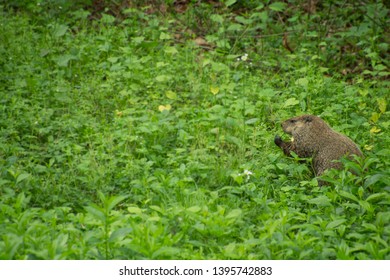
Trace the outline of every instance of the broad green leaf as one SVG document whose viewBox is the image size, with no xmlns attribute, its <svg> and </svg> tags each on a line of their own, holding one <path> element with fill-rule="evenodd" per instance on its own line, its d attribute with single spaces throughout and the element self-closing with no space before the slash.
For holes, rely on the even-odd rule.
<svg viewBox="0 0 390 280">
<path fill-rule="evenodd" d="M 218 94 L 220 89 L 218 88 L 220 87 L 215 86 L 211 86 L 210 89 L 211 93 L 214 95 Z"/>
<path fill-rule="evenodd" d="M 339 220 L 335 220 L 329 223 L 328 224 L 326 227 L 327 229 L 331 229 L 335 228 L 340 225 L 346 222 L 348 220 L 344 219 L 337 219 Z"/>
<path fill-rule="evenodd" d="M 227 49 L 231 47 L 230 42 L 228 39 L 220 39 L 216 41 L 217 48 L 218 47 Z"/>
<path fill-rule="evenodd" d="M 231 243 L 223 247 L 224 251 L 224 254 L 228 256 L 234 257 L 236 252 L 237 252 L 236 244 L 235 243 Z"/>
<path fill-rule="evenodd" d="M 331 205 L 330 201 L 332 201 L 326 196 L 323 195 L 319 196 L 315 198 L 308 200 L 308 203 L 313 204 L 320 206 L 329 206 Z"/>
<path fill-rule="evenodd" d="M 292 98 L 287 99 L 284 103 L 283 107 L 288 107 L 293 106 L 299 104 L 299 102 L 296 98 L 292 97 Z"/>
<path fill-rule="evenodd" d="M 211 62 L 211 60 L 206 58 L 202 61 L 202 67 L 204 67 L 210 64 Z"/>
<path fill-rule="evenodd" d="M 258 93 L 259 96 L 263 97 L 267 97 L 267 99 L 271 99 L 273 97 L 277 94 L 278 94 L 278 92 L 271 88 L 264 88 L 266 89 L 261 89 Z"/>
<path fill-rule="evenodd" d="M 230 25 L 229 25 L 227 29 L 229 31 L 241 31 L 243 29 L 243 25 L 235 23 L 234 23 Z"/>
<path fill-rule="evenodd" d="M 132 233 L 132 228 L 120 228 L 111 233 L 111 234 L 108 241 L 111 242 L 115 242 L 120 240 L 127 236 L 131 231 Z"/>
<path fill-rule="evenodd" d="M 210 19 L 213 21 L 218 23 L 221 24 L 223 23 L 223 17 L 221 15 L 217 14 L 212 14 L 214 15 L 211 15 Z"/>
<path fill-rule="evenodd" d="M 152 257 L 153 259 L 163 257 L 174 257 L 181 252 L 181 249 L 179 248 L 165 246 L 158 249 L 154 252 L 153 251 Z"/>
<path fill-rule="evenodd" d="M 386 71 L 382 71 L 378 73 L 379 76 L 384 77 L 389 76 L 390 74 L 390 72 Z"/>
<path fill-rule="evenodd" d="M 291 191 L 292 190 L 296 190 L 296 187 L 294 186 L 287 186 L 285 187 L 281 187 L 281 190 L 285 192 Z"/>
<path fill-rule="evenodd" d="M 240 185 L 243 183 L 244 179 L 242 175 L 237 175 L 236 174 L 232 175 L 233 178 L 235 182 L 236 182 Z"/>
<path fill-rule="evenodd" d="M 104 223 L 106 222 L 106 216 L 104 210 L 97 206 L 97 205 L 92 204 L 88 206 L 86 206 L 84 207 L 87 212 L 96 219 Z"/>
<path fill-rule="evenodd" d="M 25 180 L 31 176 L 29 173 L 23 173 L 19 175 L 18 176 L 16 180 L 16 184 L 20 183 L 21 181 Z"/>
<path fill-rule="evenodd" d="M 103 192 L 99 191 L 98 190 L 97 194 L 100 200 L 103 204 L 105 204 L 106 198 Z"/>
<path fill-rule="evenodd" d="M 220 132 L 220 128 L 218 127 L 214 128 L 213 127 L 210 131 L 210 133 L 218 135 Z"/>
<path fill-rule="evenodd" d="M 371 204 L 369 202 L 365 201 L 359 201 L 360 206 L 366 210 L 367 211 L 371 213 L 375 210 Z"/>
<path fill-rule="evenodd" d="M 171 77 L 167 75 L 166 75 L 162 74 L 164 75 L 159 75 L 155 77 L 156 81 L 160 82 L 164 82 L 170 80 Z"/>
<path fill-rule="evenodd" d="M 388 198 L 389 195 L 386 193 L 375 193 L 373 194 L 368 197 L 367 197 L 366 201 L 369 202 L 367 201 L 378 200 L 384 198 Z"/>
<path fill-rule="evenodd" d="M 157 68 L 161 68 L 166 66 L 169 65 L 168 63 L 164 62 L 157 62 L 156 65 Z"/>
<path fill-rule="evenodd" d="M 142 214 L 142 209 L 137 207 L 128 207 L 127 209 L 129 213 L 136 214 Z"/>
<path fill-rule="evenodd" d="M 377 215 L 376 220 L 376 224 L 379 225 L 386 225 L 390 224 L 390 212 L 379 212 Z"/>
<path fill-rule="evenodd" d="M 58 66 L 63 67 L 67 67 L 70 60 L 75 60 L 76 58 L 75 56 L 67 54 L 63 55 L 62 55 L 56 58 L 55 60 Z"/>
<path fill-rule="evenodd" d="M 15 254 L 18 252 L 20 246 L 24 244 L 24 240 L 23 236 L 19 236 L 13 235 L 7 234 L 9 235 L 4 234 L 2 237 L 2 242 L 4 242 L 5 246 L 2 246 L 2 251 L 0 254 L 2 260 L 7 259 L 11 260 L 15 258 Z"/>
<path fill-rule="evenodd" d="M 241 217 L 242 211 L 241 209 L 234 209 L 230 211 L 226 216 L 227 219 L 235 219 L 239 217 L 240 215 Z"/>
<path fill-rule="evenodd" d="M 379 110 L 380 108 L 380 111 L 382 114 L 386 112 L 387 103 L 385 99 L 383 98 L 379 98 L 377 99 Z"/>
<path fill-rule="evenodd" d="M 169 104 L 165 105 L 160 105 L 158 108 L 159 111 L 161 112 L 166 111 L 170 111 L 172 107 L 170 106 L 172 105 Z"/>
<path fill-rule="evenodd" d="M 107 14 L 103 14 L 100 20 L 100 22 L 107 24 L 111 24 L 115 22 L 116 18 L 115 20 L 115 17 Z"/>
<path fill-rule="evenodd" d="M 15 201 L 14 207 L 18 209 L 23 207 L 24 205 L 28 203 L 28 199 L 26 199 L 26 197 L 24 193 L 25 192 L 21 192 L 17 197 L 16 202 Z"/>
<path fill-rule="evenodd" d="M 192 213 L 196 213 L 200 211 L 201 209 L 201 207 L 197 206 L 193 206 L 188 208 L 185 210 Z"/>
<path fill-rule="evenodd" d="M 382 64 L 378 64 L 374 66 L 374 69 L 378 71 L 386 70 L 388 68 Z"/>
<path fill-rule="evenodd" d="M 238 138 L 234 136 L 228 135 L 226 137 L 226 141 L 233 144 L 238 145 L 236 146 L 240 147 L 242 146 L 242 142 L 241 139 Z"/>
<path fill-rule="evenodd" d="M 374 236 L 370 238 L 374 240 L 379 244 L 379 243 L 382 244 L 385 248 L 389 248 L 389 246 L 388 241 L 386 241 L 379 236 Z"/>
<path fill-rule="evenodd" d="M 295 82 L 296 85 L 301 85 L 299 86 L 307 87 L 309 82 L 307 78 L 299 78 L 301 79 L 297 79 Z"/>
<path fill-rule="evenodd" d="M 175 47 L 171 46 L 168 46 L 164 48 L 164 52 L 168 54 L 174 55 L 178 53 L 178 51 Z"/>
<path fill-rule="evenodd" d="M 359 199 L 354 195 L 348 192 L 341 190 L 339 191 L 339 195 L 340 195 L 344 197 L 352 200 L 356 202 L 359 202 Z"/>
<path fill-rule="evenodd" d="M 174 92 L 170 90 L 169 90 L 165 93 L 166 95 L 166 97 L 170 99 L 175 100 L 177 99 L 177 94 Z"/>
<path fill-rule="evenodd" d="M 68 234 L 60 233 L 52 242 L 52 243 L 57 249 L 59 248 L 63 248 L 68 245 L 67 244 L 69 237 L 69 235 Z"/>
<path fill-rule="evenodd" d="M 138 37 L 134 37 L 132 38 L 132 42 L 136 43 L 134 44 L 139 44 L 143 42 L 145 38 L 146 37 L 140 36 Z"/>
<path fill-rule="evenodd" d="M 380 117 L 380 114 L 376 112 L 372 113 L 370 120 L 374 123 L 377 123 Z"/>
<path fill-rule="evenodd" d="M 163 32 L 161 32 L 159 38 L 161 40 L 167 40 L 171 38 L 170 34 Z"/>
<path fill-rule="evenodd" d="M 111 57 L 107 58 L 108 61 L 112 63 L 114 63 L 118 62 L 119 58 L 120 57 Z"/>
<path fill-rule="evenodd" d="M 354 232 L 352 233 L 351 233 L 347 235 L 346 236 L 347 239 L 353 239 L 360 240 L 364 238 L 365 236 L 365 235 L 358 233 Z"/>
<path fill-rule="evenodd" d="M 375 126 L 370 129 L 370 133 L 373 134 L 381 132 L 381 129 Z"/>
<path fill-rule="evenodd" d="M 287 4 L 282 2 L 276 2 L 272 3 L 269 7 L 271 10 L 275 11 L 280 12 L 284 10 L 286 8 Z"/>
<path fill-rule="evenodd" d="M 249 18 L 246 18 L 242 16 L 236 16 L 235 20 L 238 22 L 243 24 L 244 25 L 248 25 L 253 23 L 253 19 Z"/>
<path fill-rule="evenodd" d="M 264 8 L 264 4 L 262 3 L 258 3 L 256 8 L 254 9 L 256 10 L 260 10 Z"/>
<path fill-rule="evenodd" d="M 225 64 L 221 62 L 213 62 L 211 63 L 212 65 L 212 69 L 216 72 L 226 72 L 230 71 L 230 68 Z"/>
<path fill-rule="evenodd" d="M 107 211 L 111 211 L 114 207 L 127 198 L 129 196 L 112 196 L 114 197 L 110 197 L 107 201 L 105 206 L 106 206 Z"/>
<path fill-rule="evenodd" d="M 259 239 L 255 238 L 252 238 L 244 240 L 244 244 L 251 245 L 259 245 L 263 244 L 263 241 Z"/>
<path fill-rule="evenodd" d="M 225 3 L 226 6 L 228 7 L 236 3 L 238 1 L 236 0 L 226 0 Z"/>
<path fill-rule="evenodd" d="M 154 222 L 158 222 L 162 219 L 161 218 L 160 216 L 150 216 L 152 217 L 148 217 L 147 221 Z"/>
<path fill-rule="evenodd" d="M 151 205 L 149 208 L 158 212 L 162 214 L 164 214 L 163 208 L 162 210 L 159 206 L 155 205 Z"/>
<path fill-rule="evenodd" d="M 53 34 L 56 37 L 61 37 L 67 32 L 68 28 L 68 26 L 66 25 L 59 25 L 55 27 Z"/>
<path fill-rule="evenodd" d="M 363 227 L 371 231 L 376 232 L 378 231 L 377 227 L 373 224 L 364 222 L 363 225 Z"/>
<path fill-rule="evenodd" d="M 259 121 L 259 118 L 254 118 L 250 119 L 246 121 L 245 120 L 245 124 L 253 124 Z"/>
</svg>

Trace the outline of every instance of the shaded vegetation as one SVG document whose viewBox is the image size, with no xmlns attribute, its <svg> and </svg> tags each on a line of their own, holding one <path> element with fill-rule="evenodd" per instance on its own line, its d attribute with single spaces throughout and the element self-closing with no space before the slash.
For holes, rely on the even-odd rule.
<svg viewBox="0 0 390 280">
<path fill-rule="evenodd" d="M 0 254 L 1 259 L 389 259 L 390 213 L 389 209 L 390 171 L 388 92 L 388 8 L 383 1 L 367 1 L 359 7 L 349 1 L 266 1 L 262 4 L 252 1 L 73 1 L 1 1 L 0 64 Z M 284 157 L 273 143 L 274 134 L 281 133 L 280 121 L 305 112 L 319 115 L 337 130 L 349 136 L 359 144 L 366 156 L 359 163 L 345 162 L 346 170 L 329 172 L 324 178 L 330 185 L 320 188 L 308 165 Z"/>
</svg>

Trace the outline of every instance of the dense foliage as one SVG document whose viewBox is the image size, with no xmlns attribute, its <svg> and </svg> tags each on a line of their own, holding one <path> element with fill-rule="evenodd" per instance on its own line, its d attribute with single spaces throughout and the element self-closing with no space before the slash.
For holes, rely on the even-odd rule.
<svg viewBox="0 0 390 280">
<path fill-rule="evenodd" d="M 365 1 L 366 5 L 348 3 L 356 1 L 262 1 L 222 1 L 218 4 L 206 1 L 77 1 L 71 5 L 66 1 L 1 1 L 0 65 L 0 259 L 390 259 L 390 122 L 387 102 L 389 95 L 388 48 L 388 9 L 382 1 Z M 345 170 L 330 172 L 322 178 L 330 184 L 320 188 L 308 164 L 284 156 L 273 142 L 274 134 L 281 134 L 280 121 L 302 113 L 318 114 L 333 127 L 356 141 L 366 156 L 357 163 L 345 161 Z"/>
</svg>

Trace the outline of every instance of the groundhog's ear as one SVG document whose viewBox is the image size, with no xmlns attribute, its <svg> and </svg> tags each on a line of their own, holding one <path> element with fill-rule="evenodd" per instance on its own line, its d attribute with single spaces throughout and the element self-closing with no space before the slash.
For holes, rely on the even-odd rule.
<svg viewBox="0 0 390 280">
<path fill-rule="evenodd" d="M 313 121 L 313 117 L 311 116 L 305 116 L 304 119 L 305 122 L 308 123 Z"/>
</svg>

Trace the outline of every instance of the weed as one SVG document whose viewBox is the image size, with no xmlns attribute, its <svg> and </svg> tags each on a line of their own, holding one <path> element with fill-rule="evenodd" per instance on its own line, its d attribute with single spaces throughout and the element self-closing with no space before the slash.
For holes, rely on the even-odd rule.
<svg viewBox="0 0 390 280">
<path fill-rule="evenodd" d="M 201 1 L 188 1 L 187 6 L 174 10 L 172 1 L 134 1 L 99 2 L 102 6 L 88 6 L 89 1 L 79 1 L 73 7 L 63 1 L 23 1 L 0 4 L 2 14 L 0 40 L 0 259 L 389 259 L 390 218 L 389 205 L 389 123 L 388 103 L 386 20 L 387 7 L 380 2 L 358 7 L 359 14 L 350 12 L 357 7 L 344 1 L 323 1 L 316 9 L 298 1 L 261 4 L 256 1 L 226 1 L 215 6 Z M 345 170 L 329 172 L 321 178 L 330 184 L 320 189 L 308 166 L 283 156 L 273 143 L 274 134 L 280 133 L 280 121 L 303 112 L 321 115 L 334 127 L 356 141 L 366 156 L 357 162 L 344 160 Z"/>
</svg>

